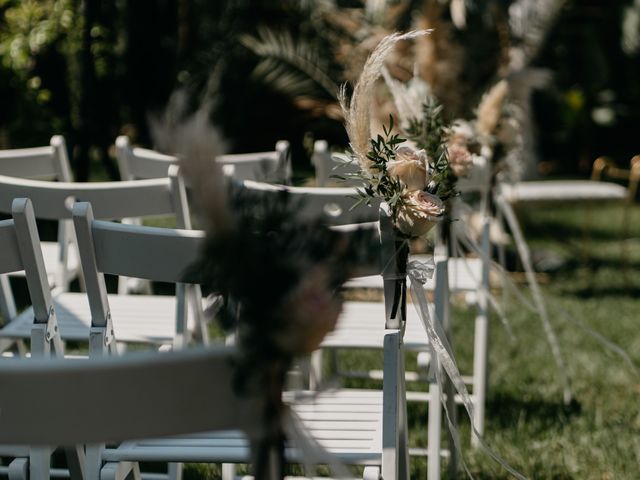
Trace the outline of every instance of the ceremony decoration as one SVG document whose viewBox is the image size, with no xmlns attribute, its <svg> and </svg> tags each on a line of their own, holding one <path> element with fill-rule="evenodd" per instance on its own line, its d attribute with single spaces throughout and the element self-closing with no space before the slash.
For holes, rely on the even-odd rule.
<svg viewBox="0 0 640 480">
<path fill-rule="evenodd" d="M 236 362 L 235 388 L 241 392 L 264 398 L 264 422 L 260 431 L 253 433 L 251 440 L 255 478 L 270 478 L 267 472 L 279 471 L 284 478 L 284 447 L 287 428 L 296 426 L 282 398 L 286 377 L 296 357 L 310 353 L 318 348 L 326 334 L 334 329 L 342 306 L 340 287 L 347 280 L 351 266 L 374 250 L 369 243 L 370 238 L 364 230 L 351 235 L 348 240 L 339 232 L 330 229 L 319 220 L 301 220 L 298 216 L 300 206 L 291 202 L 288 192 L 284 188 L 274 196 L 265 196 L 247 191 L 230 180 L 227 186 L 219 165 L 198 148 L 200 136 L 191 133 L 198 130 L 192 124 L 186 134 L 179 135 L 186 153 L 181 159 L 181 166 L 194 194 L 195 205 L 199 206 L 207 233 L 206 242 L 199 261 L 191 269 L 200 276 L 203 287 L 223 298 L 223 305 L 218 314 L 222 328 L 231 336 L 238 347 Z M 305 436 L 292 432 L 298 440 Z M 319 447 L 298 445 L 302 449 Z"/>
</svg>

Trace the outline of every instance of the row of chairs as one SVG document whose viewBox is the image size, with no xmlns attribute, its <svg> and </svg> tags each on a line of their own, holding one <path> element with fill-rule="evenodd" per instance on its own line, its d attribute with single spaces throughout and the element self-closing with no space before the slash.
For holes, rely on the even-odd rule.
<svg viewBox="0 0 640 480">
<path fill-rule="evenodd" d="M 359 304 L 350 302 L 346 305 L 342 324 L 349 328 L 339 328 L 337 332 L 328 338 L 325 346 L 332 348 L 354 347 L 353 338 L 361 338 L 359 347 L 381 347 L 383 343 L 384 330 L 368 328 L 372 317 L 376 317 L 376 313 L 381 309 L 374 304 Z M 328 188 L 317 191 L 301 188 L 289 188 L 293 195 L 297 195 L 312 201 L 307 203 L 306 211 L 311 215 L 320 212 L 324 214 L 327 221 L 334 224 L 349 223 L 355 220 L 372 219 L 369 211 L 369 218 L 354 218 L 354 214 L 348 211 L 352 201 L 349 197 L 353 190 L 348 189 L 332 189 Z M 434 472 L 430 478 L 435 478 L 439 474 L 439 439 L 440 423 L 435 417 L 439 418 L 439 394 L 435 393 L 429 397 L 432 403 L 429 409 L 429 416 L 434 415 L 434 420 L 430 418 L 429 425 L 430 431 L 429 436 L 431 453 L 430 460 L 430 473 Z M 97 205 L 108 198 L 106 192 L 116 185 L 102 186 L 102 195 L 93 195 L 93 189 L 83 189 L 76 184 L 73 190 L 69 190 L 69 185 L 62 185 L 54 184 L 58 187 L 58 197 L 67 188 L 64 198 L 66 203 L 65 216 L 60 218 L 68 218 L 69 212 L 69 199 L 73 197 L 80 199 L 89 199 Z M 419 321 L 415 318 L 409 318 L 404 329 L 405 343 L 418 350 L 428 351 L 428 344 L 419 326 Z M 264 184 L 245 182 L 244 186 L 268 193 L 274 191 L 278 191 L 280 187 L 275 187 Z M 105 327 L 109 311 L 102 310 L 91 307 L 92 315 L 95 309 L 98 313 L 97 318 L 102 319 Z M 174 194 L 174 198 L 185 198 L 183 185 L 177 189 L 178 193 Z M 121 191 L 113 195 L 124 198 L 126 204 L 130 204 L 135 200 L 131 197 L 122 197 Z M 60 198 L 53 200 L 46 196 L 42 203 L 57 204 Z M 100 218 L 118 218 L 120 216 L 105 212 Z M 176 159 L 168 158 L 160 158 L 166 168 L 166 163 L 174 163 Z M 104 349 L 104 338 L 90 343 L 97 345 Z M 122 216 L 132 216 L 150 212 L 135 212 L 129 211 Z M 188 211 L 183 203 L 179 209 L 188 217 Z M 173 185 L 179 185 L 178 177 L 173 174 Z M 115 337 L 121 341 L 120 330 L 116 325 L 115 330 L 119 334 Z M 435 447 L 430 443 L 434 437 L 438 443 Z M 102 333 L 108 337 L 109 327 Z M 35 196 L 38 198 L 37 188 L 29 193 L 36 192 Z M 440 318 L 446 318 L 445 314 L 441 311 Z M 116 313 L 114 308 L 112 317 L 116 319 Z M 99 185 L 94 183 L 96 190 L 100 190 Z M 122 182 L 121 186 L 133 182 Z M 15 193 L 8 192 L 8 198 Z M 183 219 L 182 225 L 186 225 L 187 221 Z M 31 182 L 35 185 L 43 182 Z M 364 331 L 371 335 L 362 335 Z M 87 282 L 87 290 L 91 290 Z M 96 212 L 103 211 L 96 208 Z M 440 285 L 446 283 L 441 280 Z M 91 288 L 95 290 L 95 285 Z M 107 204 L 111 203 L 108 199 Z"/>
<path fill-rule="evenodd" d="M 176 411 L 168 413 L 163 399 L 158 412 L 154 401 L 141 405 L 137 391 L 131 396 L 119 390 L 108 391 L 109 402 L 104 400 L 105 388 L 94 389 L 95 380 L 70 383 L 91 375 L 89 371 L 127 368 L 124 363 L 92 365 L 79 364 L 72 368 L 53 365 L 41 367 L 58 372 L 49 380 L 44 382 L 56 408 L 41 429 L 38 414 L 30 419 L 32 428 L 19 428 L 28 416 L 15 396 L 42 392 L 42 388 L 19 378 L 18 386 L 2 392 L 3 414 L 10 414 L 11 424 L 3 425 L 0 440 L 54 445 L 93 442 L 86 448 L 85 475 L 89 478 L 120 478 L 131 469 L 136 473 L 138 461 L 209 461 L 248 462 L 247 439 L 237 433 L 210 433 L 159 440 L 127 442 L 115 448 L 107 448 L 95 441 L 171 433 L 192 433 L 212 426 L 213 413 L 202 413 L 203 409 L 215 411 L 218 402 L 198 406 L 201 413 Z M 382 392 L 356 391 L 331 391 L 295 404 L 295 410 L 311 433 L 345 462 L 375 466 L 366 470 L 366 476 L 383 474 L 384 478 L 406 478 L 408 453 L 402 345 L 404 318 L 397 329 L 385 329 L 382 323 L 377 326 L 385 352 L 385 379 Z M 203 239 L 202 232 L 162 229 L 94 220 L 89 203 L 76 203 L 72 211 L 92 315 L 92 326 L 89 334 L 90 356 L 99 357 L 111 352 L 119 331 L 109 323 L 109 301 L 104 286 L 104 272 L 163 281 L 185 282 L 185 267 L 194 261 Z M 55 327 L 55 308 L 47 287 L 31 203 L 26 198 L 13 201 L 14 220 L 4 221 L 2 238 L 11 239 L 2 251 L 7 253 L 2 272 L 26 268 L 36 319 L 33 330 L 42 330 L 43 345 L 53 345 L 54 352 L 61 353 L 58 331 Z M 48 472 L 48 448 L 32 449 L 29 465 L 32 478 L 44 478 Z M 173 397 L 184 403 L 184 397 L 193 396 L 193 383 L 184 388 L 185 380 L 149 390 L 159 395 L 174 391 Z M 15 378 L 26 366 L 22 364 L 0 364 L 0 374 Z M 187 355 L 176 358 L 178 363 L 195 358 L 212 368 L 212 358 L 227 355 L 217 352 L 200 357 Z M 84 408 L 79 408 L 77 398 L 67 405 L 63 400 L 69 391 L 76 391 L 80 384 Z M 64 412 L 75 418 L 73 424 L 60 429 Z M 69 465 L 82 463 L 82 448 L 75 447 L 76 457 Z M 117 380 L 113 383 L 123 388 L 134 386 L 129 376 L 127 381 Z M 288 456 L 289 461 L 302 461 L 297 450 L 290 450 Z M 23 458 L 8 468 L 27 470 Z M 438 273 L 441 278 L 446 278 L 446 263 L 440 263 Z M 366 269 L 379 271 L 381 262 L 376 261 Z M 157 425 L 152 421 L 159 412 L 171 418 L 161 418 Z M 229 388 L 230 382 L 216 383 L 218 389 Z M 164 374 L 154 377 L 159 384 L 167 381 Z M 97 422 L 92 417 L 103 414 L 102 407 L 109 412 Z M 26 371 L 42 376 L 32 364 Z M 32 288 L 34 277 L 40 278 L 39 288 Z M 382 221 L 382 231 L 390 225 L 388 217 Z M 26 223 L 28 236 L 18 229 Z M 35 258 L 35 269 L 29 266 L 30 257 Z M 123 412 L 123 418 L 114 418 L 114 412 Z M 287 398 L 294 403 L 299 396 L 291 395 Z M 201 424 L 194 424 L 193 418 L 204 420 Z M 221 413 L 228 411 L 228 406 L 221 406 Z M 151 400 L 146 391 L 141 398 Z M 200 377 L 198 382 L 206 383 L 206 377 Z M 106 378 L 115 377 L 110 370 Z"/>
</svg>

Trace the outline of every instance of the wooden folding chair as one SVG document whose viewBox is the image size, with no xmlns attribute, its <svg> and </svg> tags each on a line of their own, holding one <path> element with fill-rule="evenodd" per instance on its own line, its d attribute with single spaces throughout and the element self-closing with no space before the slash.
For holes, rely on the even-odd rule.
<svg viewBox="0 0 640 480">
<path fill-rule="evenodd" d="M 119 358 L 65 359 L 46 360 L 38 359 L 3 359 L 0 363 L 0 403 L 2 410 L 0 421 L 0 442 L 29 445 L 37 452 L 49 451 L 54 445 L 92 444 L 167 435 L 188 434 L 210 430 L 239 432 L 259 428 L 261 419 L 260 398 L 237 395 L 232 386 L 234 348 L 219 346 L 214 348 L 189 350 L 167 353 L 136 352 Z M 18 459 L 8 468 L 16 477 L 34 480 L 49 479 L 49 472 L 45 469 L 36 470 L 32 462 L 30 474 L 27 478 L 28 464 L 27 459 Z M 124 478 L 125 472 L 133 471 L 135 479 L 141 477 L 136 463 L 111 463 L 102 470 L 103 478 Z"/>
<path fill-rule="evenodd" d="M 49 287 L 32 205 L 28 199 L 18 198 L 12 202 L 11 212 L 14 219 L 0 221 L 0 273 L 6 274 L 24 270 L 33 307 L 30 324 L 31 351 L 32 357 L 43 359 L 50 356 L 63 356 L 63 347 L 59 333 L 56 315 Z M 81 478 L 84 460 L 84 452 L 81 447 L 73 447 L 77 442 L 52 442 L 49 447 L 30 448 L 18 438 L 8 439 L 1 434 L 8 430 L 7 424 L 14 420 L 11 409 L 0 399 L 0 443 L 0 455 L 15 458 L 7 467 L 0 466 L 0 473 L 16 479 L 39 478 L 49 478 L 50 456 L 54 447 L 61 445 L 69 445 L 65 449 L 67 456 L 69 469 L 73 478 Z M 35 397 L 21 396 L 13 390 L 10 384 L 0 381 L 0 398 L 5 394 L 16 395 L 17 403 L 34 402 L 33 408 L 25 410 L 25 414 L 45 415 L 54 418 L 58 413 L 50 408 L 50 401 L 64 401 L 68 396 L 68 392 L 53 392 L 44 390 L 43 395 Z M 0 368 L 4 368 L 9 360 L 3 357 L 0 361 Z M 31 418 L 27 421 L 31 424 L 37 419 Z M 44 385 L 33 385 L 38 389 Z"/>
<path fill-rule="evenodd" d="M 232 166 L 233 176 L 240 179 L 264 181 L 287 184 L 291 182 L 291 164 L 289 143 L 285 141 L 277 141 L 274 151 L 240 154 L 232 154 L 222 155 L 216 158 L 219 163 Z M 167 155 L 148 149 L 137 147 L 132 147 L 127 136 L 119 136 L 116 140 L 116 156 L 122 180 L 144 179 L 155 178 L 165 176 L 169 165 L 177 163 L 177 158 L 172 155 Z"/>
<path fill-rule="evenodd" d="M 481 258 L 470 258 L 462 256 L 449 256 L 449 246 L 440 244 L 435 247 L 439 255 L 448 257 L 448 287 L 451 293 L 462 293 L 478 308 L 474 324 L 474 351 L 473 374 L 464 378 L 466 383 L 472 387 L 472 400 L 474 404 L 474 423 L 479 433 L 484 433 L 485 410 L 488 376 L 488 351 L 489 329 L 488 308 L 489 274 L 490 266 L 487 260 L 491 257 L 489 234 L 491 219 L 488 211 L 491 192 L 491 166 L 485 158 L 475 155 L 473 168 L 468 177 L 459 179 L 456 188 L 464 196 L 476 196 L 478 212 L 483 216 L 480 246 L 482 250 Z M 331 175 L 343 175 L 357 172 L 360 167 L 330 154 L 326 141 L 320 140 L 315 142 L 312 162 L 315 168 L 317 185 L 323 186 L 330 182 Z M 365 276 L 351 279 L 344 285 L 348 288 L 383 289 L 383 284 L 381 276 Z M 354 345 L 369 343 L 365 335 L 345 331 L 345 342 L 351 341 Z M 419 338 L 423 335 L 418 328 L 417 332 L 406 331 L 405 338 L 409 349 L 411 344 L 410 338 Z M 436 289 L 435 277 L 425 283 L 425 290 L 432 291 Z M 410 260 L 424 261 L 426 257 L 422 255 L 411 255 Z M 419 355 L 419 364 L 428 363 L 428 355 Z M 423 341 L 418 340 L 414 347 L 420 350 L 426 348 Z M 459 221 L 459 212 L 452 212 L 453 221 Z M 358 185 L 347 176 L 347 184 Z M 439 228 L 450 228 L 450 225 L 440 225 Z M 452 227 L 450 237 L 454 235 L 456 230 Z M 375 376 L 380 372 L 370 372 Z M 352 205 L 356 201 L 351 198 Z M 411 391 L 408 398 L 412 398 Z M 357 211 L 352 214 L 357 215 Z M 455 242 L 455 238 L 450 239 Z"/>
<path fill-rule="evenodd" d="M 0 150 L 0 175 L 31 179 L 54 180 L 68 182 L 73 181 L 67 155 L 65 140 L 62 136 L 56 135 L 51 138 L 49 146 L 41 147 L 5 150 Z M 60 288 L 63 292 L 68 290 L 70 282 L 78 276 L 80 272 L 79 262 L 69 221 L 63 221 L 59 223 L 57 241 L 48 241 L 42 242 L 42 249 L 50 287 Z M 16 312 L 10 293 L 8 279 L 3 275 L 0 279 L 0 312 L 7 321 L 15 316 Z M 11 275 L 24 275 L 19 273 Z"/>
<path fill-rule="evenodd" d="M 369 466 L 367 476 L 374 468 L 378 477 L 381 470 L 384 478 L 407 478 L 408 474 L 406 409 L 404 384 L 403 347 L 404 319 L 395 317 L 387 322 L 391 328 L 385 329 L 383 306 L 371 323 L 381 332 L 380 339 L 385 357 L 383 390 L 375 392 L 355 390 L 322 392 L 318 395 L 292 394 L 285 396 L 310 432 L 323 445 L 345 463 Z M 195 260 L 204 240 L 203 234 L 199 232 L 161 229 L 93 220 L 90 205 L 78 202 L 73 209 L 74 220 L 88 292 L 96 320 L 108 318 L 109 304 L 104 292 L 102 272 L 122 274 L 129 276 L 178 282 L 197 281 L 192 277 L 187 277 L 188 268 Z M 214 432 L 201 435 L 128 442 L 116 448 L 98 448 L 101 454 L 97 457 L 87 449 L 89 479 L 95 477 L 99 458 L 108 463 L 102 473 L 119 471 L 115 463 L 135 461 L 206 462 L 246 463 L 248 459 L 246 438 L 237 434 L 220 435 Z M 104 340 L 110 336 L 107 322 L 95 323 L 92 333 L 92 353 L 102 354 L 107 351 Z M 301 453 L 293 447 L 285 452 L 289 462 L 302 462 Z M 361 265 L 365 271 L 381 271 L 377 257 L 373 264 Z"/>
<path fill-rule="evenodd" d="M 288 193 L 291 204 L 300 206 L 299 215 L 303 218 L 320 218 L 327 224 L 348 230 L 357 224 L 370 223 L 373 219 L 371 215 L 379 209 L 372 207 L 351 208 L 357 197 L 354 189 L 346 187 L 285 187 L 248 181 L 235 184 L 237 189 L 243 188 L 259 196 L 279 195 L 285 189 Z M 322 345 L 323 350 L 330 351 L 334 359 L 336 351 L 342 349 L 382 349 L 386 324 L 375 320 L 383 318 L 385 306 L 377 302 L 367 302 L 347 301 L 344 305 L 336 330 L 328 335 Z M 429 443 L 427 449 L 412 449 L 411 454 L 428 456 L 430 478 L 438 478 L 440 467 L 441 442 L 440 433 L 440 400 L 437 386 L 432 381 L 429 394 L 407 392 L 408 399 L 429 403 Z M 404 349 L 418 353 L 421 372 L 405 372 L 406 379 L 428 382 L 426 371 L 430 360 L 431 349 L 419 316 L 413 308 L 403 309 L 402 327 Z M 387 248 L 386 258 L 381 265 L 385 271 L 381 277 L 381 269 L 375 270 L 376 274 L 352 279 L 346 285 L 361 282 L 365 279 L 376 288 L 383 289 L 387 316 L 391 314 L 391 299 L 394 295 L 395 281 L 384 279 L 385 275 L 397 276 L 395 250 Z M 450 318 L 447 306 L 449 299 L 447 262 L 444 258 L 438 267 L 438 274 L 428 282 L 435 291 L 436 301 L 431 306 L 431 313 L 444 322 L 447 330 Z M 318 350 L 311 358 L 312 386 L 322 378 L 322 352 Z M 387 242 L 393 244 L 392 226 L 387 216 L 380 219 L 382 232 L 386 232 Z M 368 378 L 381 379 L 384 373 L 379 369 L 363 373 Z M 338 372 L 343 374 L 361 376 L 362 372 Z M 399 323 L 393 328 L 399 328 Z"/>
<path fill-rule="evenodd" d="M 47 182 L 0 176 L 0 211 L 9 211 L 13 197 L 28 196 L 33 203 L 37 218 L 53 220 L 71 219 L 71 206 L 75 199 L 90 200 L 95 206 L 96 217 L 104 219 L 117 219 L 130 216 L 175 215 L 177 224 L 188 229 L 191 225 L 186 200 L 184 185 L 178 173 L 178 166 L 172 166 L 170 175 L 159 179 L 118 182 L 69 183 L 65 182 Z M 189 340 L 189 322 L 194 323 L 194 332 L 204 340 L 208 339 L 199 287 L 178 287 L 177 296 L 157 295 L 112 295 L 110 300 L 115 320 L 116 341 L 126 343 L 143 343 L 179 347 Z M 53 301 L 57 316 L 62 340 L 86 341 L 89 336 L 92 315 L 85 293 L 62 292 L 54 295 Z M 33 313 L 31 309 L 26 309 L 0 330 L 0 339 L 24 339 L 29 338 Z"/>
</svg>

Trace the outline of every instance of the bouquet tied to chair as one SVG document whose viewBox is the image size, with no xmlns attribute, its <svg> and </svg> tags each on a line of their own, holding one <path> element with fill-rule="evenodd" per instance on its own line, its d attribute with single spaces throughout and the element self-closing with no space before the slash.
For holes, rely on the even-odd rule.
<svg viewBox="0 0 640 480">
<path fill-rule="evenodd" d="M 289 433 L 300 440 L 300 432 L 290 432 L 297 427 L 282 399 L 286 377 L 296 357 L 308 354 L 318 348 L 326 334 L 334 329 L 342 306 L 340 288 L 349 276 L 350 269 L 373 251 L 370 244 L 375 238 L 363 229 L 347 236 L 327 227 L 319 220 L 302 220 L 299 215 L 301 205 L 293 203 L 286 189 L 264 195 L 250 191 L 224 178 L 220 167 L 206 154 L 197 148 L 199 141 L 193 130 L 185 133 L 186 155 L 180 160 L 183 173 L 190 185 L 207 233 L 205 246 L 193 270 L 200 276 L 203 287 L 222 298 L 222 309 L 216 313 L 221 326 L 237 346 L 235 387 L 239 393 L 259 398 L 263 421 L 256 431 L 248 432 L 251 444 L 253 472 L 256 478 L 283 477 L 285 436 Z M 318 448 L 317 444 L 302 446 L 302 455 L 308 454 L 304 450 Z"/>
</svg>

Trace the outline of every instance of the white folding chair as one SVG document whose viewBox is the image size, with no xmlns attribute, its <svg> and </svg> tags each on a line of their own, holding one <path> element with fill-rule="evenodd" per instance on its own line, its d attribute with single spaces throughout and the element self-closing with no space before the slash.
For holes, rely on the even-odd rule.
<svg viewBox="0 0 640 480">
<path fill-rule="evenodd" d="M 406 409 L 404 384 L 403 321 L 397 314 L 387 322 L 391 328 L 385 329 L 383 306 L 374 318 L 369 319 L 380 333 L 379 339 L 385 356 L 383 391 L 376 392 L 355 390 L 322 392 L 318 395 L 289 394 L 286 398 L 314 437 L 332 453 L 347 463 L 365 465 L 382 471 L 384 478 L 408 478 Z M 74 207 L 74 220 L 89 295 L 96 318 L 103 318 L 108 308 L 108 300 L 104 294 L 102 272 L 167 281 L 197 281 L 185 276 L 204 240 L 202 233 L 119 224 L 93 220 L 90 205 L 78 202 Z M 103 448 L 100 457 L 107 462 L 106 468 L 110 473 L 118 469 L 109 463 L 140 461 L 247 463 L 247 438 L 236 434 L 207 433 L 203 435 L 128 442 L 116 448 Z M 106 352 L 103 339 L 109 336 L 109 328 L 102 322 L 94 326 L 95 352 L 102 353 Z M 300 452 L 291 447 L 286 453 L 288 462 L 301 462 Z M 378 259 L 376 255 L 375 265 L 362 265 L 366 271 L 380 271 Z M 172 259 L 169 261 L 157 261 L 158 257 Z"/>
<path fill-rule="evenodd" d="M 482 226 L 480 246 L 483 252 L 480 258 L 470 258 L 463 256 L 448 257 L 448 287 L 451 293 L 463 293 L 478 307 L 474 327 L 474 351 L 473 374 L 464 378 L 466 383 L 472 387 L 472 400 L 474 404 L 474 423 L 478 432 L 483 433 L 485 420 L 485 406 L 488 376 L 488 346 L 489 332 L 488 309 L 489 272 L 490 268 L 488 260 L 491 254 L 489 236 L 491 221 L 488 212 L 491 190 L 491 165 L 484 157 L 474 156 L 474 166 L 468 177 L 459 179 L 456 188 L 464 196 L 477 196 L 478 211 L 482 216 Z M 341 175 L 358 172 L 360 166 L 342 160 L 329 152 L 327 142 L 323 140 L 315 141 L 313 161 L 316 171 L 316 182 L 320 187 L 328 183 L 331 175 Z M 383 289 L 382 277 L 376 275 L 353 278 L 344 285 L 348 288 Z M 351 342 L 353 346 L 370 344 L 366 332 L 356 332 L 344 331 L 344 342 Z M 413 344 L 410 339 L 417 338 L 414 348 L 421 350 L 427 349 L 419 327 L 416 332 L 409 330 L 405 333 L 405 341 L 408 348 Z M 431 291 L 436 289 L 435 277 L 426 282 L 425 289 Z M 448 256 L 446 245 L 437 245 L 436 249 L 440 255 Z M 424 255 L 411 255 L 409 260 L 425 260 Z M 428 362 L 428 355 L 419 355 L 419 364 Z M 462 212 L 454 211 L 451 217 L 457 222 Z M 456 229 L 452 228 L 451 235 L 455 235 Z M 447 224 L 438 228 L 450 228 Z M 456 238 L 451 238 L 451 242 L 456 242 Z M 369 372 L 375 376 L 379 372 Z M 407 395 L 412 398 L 411 392 Z M 458 205 L 454 200 L 453 205 Z"/>
<path fill-rule="evenodd" d="M 68 182 L 72 181 L 65 141 L 62 136 L 57 135 L 50 138 L 50 146 L 30 148 L 5 150 L 0 150 L 0 175 L 31 179 L 54 180 Z M 45 264 L 48 274 L 49 285 L 67 291 L 70 282 L 79 275 L 79 261 L 68 221 L 59 222 L 57 241 L 48 241 L 42 242 L 42 248 Z M 15 306 L 9 302 L 3 306 L 0 298 L 1 312 L 8 319 L 15 317 Z M 0 280 L 0 297 L 6 292 L 9 287 L 7 278 L 3 276 Z"/>
<path fill-rule="evenodd" d="M 360 169 L 359 165 L 355 162 L 350 162 L 337 156 L 332 155 L 327 141 L 323 140 L 318 140 L 314 142 L 314 150 L 311 158 L 311 162 L 315 171 L 315 181 L 317 187 L 325 187 L 329 185 L 338 183 L 343 186 L 358 186 L 362 183 L 349 178 L 349 175 L 358 173 Z M 344 176 L 345 180 L 333 180 L 331 176 Z"/>
<path fill-rule="evenodd" d="M 237 186 L 260 196 L 279 195 L 284 189 L 289 194 L 291 204 L 300 206 L 298 213 L 301 218 L 321 218 L 326 224 L 349 229 L 358 224 L 375 220 L 372 216 L 378 208 L 364 206 L 356 209 L 352 208 L 357 196 L 354 188 L 342 187 L 285 187 L 249 181 L 243 181 Z M 328 335 L 322 345 L 323 349 L 329 350 L 333 356 L 340 349 L 379 349 L 383 347 L 385 324 L 373 320 L 385 316 L 385 305 L 377 302 L 367 302 L 347 301 L 344 305 L 336 330 Z M 431 383 L 428 395 L 408 391 L 407 398 L 429 403 L 429 444 L 427 449 L 412 449 L 411 454 L 428 456 L 430 478 L 438 478 L 440 467 L 440 398 L 435 384 Z M 431 348 L 416 310 L 403 308 L 402 314 L 407 316 L 402 318 L 403 344 L 407 350 L 419 353 L 419 365 L 424 368 L 421 373 L 405 372 L 406 378 L 412 380 L 428 381 L 426 372 L 430 358 Z M 364 278 L 383 290 L 387 317 L 392 313 L 391 300 L 395 294 L 396 280 L 384 280 L 385 275 L 393 277 L 398 275 L 394 247 L 387 247 L 387 260 L 382 263 L 383 275 L 377 269 L 376 274 L 357 278 L 346 283 L 359 282 Z M 449 314 L 447 307 L 449 298 L 447 275 L 449 277 L 446 259 L 438 265 L 438 273 L 429 283 L 435 291 L 436 302 L 430 307 L 448 330 Z M 320 351 L 311 356 L 312 386 L 322 378 L 322 356 Z M 387 244 L 393 245 L 392 227 L 387 217 L 382 230 L 387 233 Z M 369 378 L 381 379 L 384 373 L 378 369 L 363 373 Z M 340 372 L 346 375 L 354 375 L 354 372 Z M 400 328 L 398 323 L 394 328 Z"/>
<path fill-rule="evenodd" d="M 277 142 L 274 151 L 242 154 L 233 154 L 221 155 L 215 159 L 222 164 L 233 166 L 233 177 L 241 179 L 276 182 L 288 184 L 291 180 L 291 164 L 289 142 L 281 140 Z M 164 154 L 149 149 L 132 147 L 127 136 L 119 136 L 116 140 L 116 156 L 122 180 L 144 179 L 155 178 L 165 176 L 169 165 L 177 163 L 177 157 Z"/>
<path fill-rule="evenodd" d="M 117 219 L 130 216 L 175 215 L 177 224 L 182 227 L 191 227 L 184 186 L 176 166 L 172 166 L 170 175 L 160 179 L 115 182 L 70 183 L 64 182 L 47 182 L 0 176 L 0 211 L 8 212 L 13 198 L 27 195 L 33 203 L 37 218 L 59 220 L 71 218 L 71 207 L 74 199 L 90 200 L 95 206 L 96 217 L 104 219 Z M 189 334 L 188 325 L 193 323 L 197 333 L 205 342 L 208 337 L 202 309 L 202 303 L 199 289 L 178 287 L 176 296 L 160 295 L 110 295 L 110 302 L 115 323 L 116 341 L 123 343 L 143 343 L 178 347 L 188 341 Z M 85 342 L 89 336 L 92 315 L 85 295 L 81 293 L 63 292 L 55 295 L 53 300 L 62 339 Z M 33 313 L 31 309 L 26 309 L 0 330 L 0 339 L 25 339 L 29 337 Z"/>
<path fill-rule="evenodd" d="M 232 388 L 234 348 L 220 346 L 213 348 L 166 353 L 134 352 L 123 357 L 43 360 L 39 359 L 3 359 L 0 363 L 0 403 L 2 410 L 0 443 L 33 445 L 33 450 L 48 451 L 55 445 L 92 444 L 108 441 L 119 441 L 156 436 L 183 434 L 205 431 L 251 430 L 257 428 L 261 419 L 260 399 L 249 396 L 238 396 Z M 18 478 L 37 480 L 49 479 L 49 471 L 32 469 L 27 477 L 27 460 L 20 459 L 8 468 Z M 108 464 L 102 471 L 103 478 L 124 478 L 124 473 L 133 470 L 135 478 L 141 478 L 137 464 Z"/>
<path fill-rule="evenodd" d="M 30 325 L 31 351 L 32 357 L 43 359 L 50 356 L 63 356 L 63 348 L 58 329 L 55 310 L 53 305 L 32 206 L 28 199 L 18 198 L 12 202 L 11 212 L 14 219 L 0 221 L 0 273 L 5 274 L 24 270 L 31 301 L 33 306 Z M 50 456 L 54 447 L 61 445 L 70 445 L 65 448 L 70 473 L 73 478 L 82 478 L 81 474 L 84 460 L 84 453 L 81 447 L 72 447 L 76 442 L 64 443 L 51 441 L 51 446 L 29 449 L 29 442 L 23 442 L 18 438 L 10 439 L 2 438 L 0 446 L 0 456 L 4 456 L 14 458 L 8 466 L 0 466 L 0 473 L 16 479 L 39 478 L 49 478 Z M 28 392 L 22 392 L 22 396 L 17 396 L 18 403 L 33 401 L 33 409 L 26 409 L 24 414 L 44 415 L 54 418 L 58 413 L 50 408 L 50 401 L 65 401 L 69 392 L 61 391 L 55 393 L 47 390 L 43 396 L 30 397 Z M 1 399 L 0 436 L 9 429 L 8 423 L 14 420 L 11 410 Z M 7 382 L 0 381 L 0 395 L 9 392 L 13 395 L 18 395 Z M 0 369 L 6 366 L 7 358 L 1 358 Z M 29 418 L 23 428 L 34 422 L 36 418 Z M 37 389 L 43 385 L 32 385 Z"/>
</svg>

